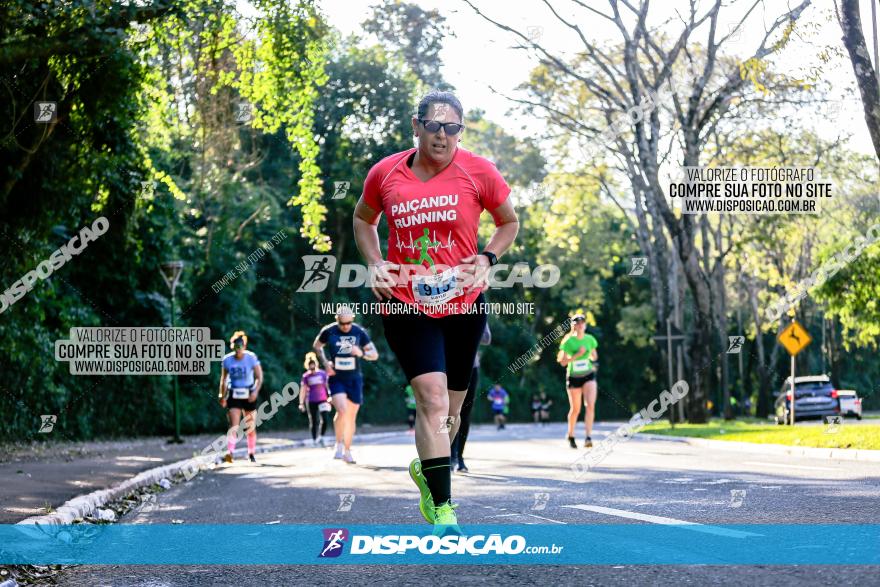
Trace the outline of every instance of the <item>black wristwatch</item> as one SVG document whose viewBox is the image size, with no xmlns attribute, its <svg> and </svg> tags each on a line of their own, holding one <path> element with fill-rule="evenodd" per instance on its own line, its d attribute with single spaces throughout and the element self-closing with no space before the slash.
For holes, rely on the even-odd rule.
<svg viewBox="0 0 880 587">
<path fill-rule="evenodd" d="M 491 266 L 495 266 L 498 262 L 497 256 L 495 254 L 488 251 L 484 251 L 480 253 L 480 254 L 484 256 L 488 259 L 490 267 Z"/>
</svg>

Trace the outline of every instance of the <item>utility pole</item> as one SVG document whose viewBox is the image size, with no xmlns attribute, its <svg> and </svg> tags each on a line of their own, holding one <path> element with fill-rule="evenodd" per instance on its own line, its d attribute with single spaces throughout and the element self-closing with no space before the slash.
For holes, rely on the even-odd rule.
<svg viewBox="0 0 880 587">
<path fill-rule="evenodd" d="M 176 288 L 180 278 L 184 264 L 183 261 L 171 261 L 160 264 L 160 272 L 171 293 L 171 313 L 169 323 L 172 328 L 174 327 L 175 307 L 175 300 Z M 179 398 L 178 379 L 176 374 L 172 375 L 173 387 L 173 405 L 175 429 L 174 437 L 167 442 L 171 443 L 183 443 L 180 433 Z"/>
</svg>

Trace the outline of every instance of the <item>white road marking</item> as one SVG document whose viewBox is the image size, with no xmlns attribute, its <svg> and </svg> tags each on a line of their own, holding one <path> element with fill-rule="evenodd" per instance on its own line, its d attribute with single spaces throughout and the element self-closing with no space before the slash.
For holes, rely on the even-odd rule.
<svg viewBox="0 0 880 587">
<path fill-rule="evenodd" d="M 525 516 L 529 516 L 538 519 L 544 520 L 558 524 L 567 525 L 567 523 L 560 521 L 536 515 L 532 514 L 524 513 L 512 513 L 510 514 L 501 514 L 487 517 L 506 517 Z"/>
<path fill-rule="evenodd" d="M 504 477 L 485 474 L 462 473 L 460 472 L 456 474 L 467 478 L 482 479 L 486 479 L 500 481 L 509 482 L 510 478 Z"/>
<path fill-rule="evenodd" d="M 656 516 L 612 508 L 581 504 L 574 505 L 562 506 L 564 507 L 626 518 L 663 525 L 670 525 L 679 526 L 683 529 L 701 532 L 734 538 L 744 538 L 758 536 L 762 535 L 753 533 L 712 526 L 660 516 Z"/>
<path fill-rule="evenodd" d="M 834 468 L 814 466 L 798 465 L 755 461 L 745 461 L 741 464 L 748 465 L 756 465 L 785 468 L 794 469 L 814 470 L 829 471 L 837 471 L 838 469 Z"/>
</svg>

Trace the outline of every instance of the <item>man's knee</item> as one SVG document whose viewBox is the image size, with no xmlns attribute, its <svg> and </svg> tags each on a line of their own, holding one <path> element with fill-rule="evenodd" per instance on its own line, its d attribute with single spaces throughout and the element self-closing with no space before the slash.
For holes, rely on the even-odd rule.
<svg viewBox="0 0 880 587">
<path fill-rule="evenodd" d="M 420 386 L 420 391 L 417 403 L 417 412 L 429 415 L 445 415 L 450 414 L 453 408 L 460 412 L 460 406 L 454 408 L 450 404 L 448 397 L 447 391 L 443 385 L 439 384 L 429 384 L 424 386 Z"/>
</svg>

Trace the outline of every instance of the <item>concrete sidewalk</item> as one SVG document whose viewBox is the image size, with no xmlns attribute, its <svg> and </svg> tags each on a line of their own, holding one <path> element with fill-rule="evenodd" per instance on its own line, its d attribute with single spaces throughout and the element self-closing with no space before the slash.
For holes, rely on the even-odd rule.
<svg viewBox="0 0 880 587">
<path fill-rule="evenodd" d="M 74 497 L 116 485 L 146 470 L 192 457 L 194 453 L 199 453 L 217 438 L 218 434 L 203 434 L 195 436 L 185 436 L 183 444 L 168 444 L 166 437 L 152 437 L 126 440 L 73 443 L 43 443 L 14 447 L 3 447 L 3 461 L 0 466 L 0 524 L 12 524 L 29 517 L 48 513 L 49 508 L 56 508 Z M 265 446 L 309 438 L 306 429 L 290 432 L 272 432 L 258 433 L 258 446 Z M 407 428 L 404 424 L 392 426 L 358 426 L 358 432 L 362 434 L 381 432 L 404 432 Z M 333 442 L 332 431 L 328 430 L 328 441 Z M 241 440 L 238 449 L 246 445 Z"/>
</svg>

